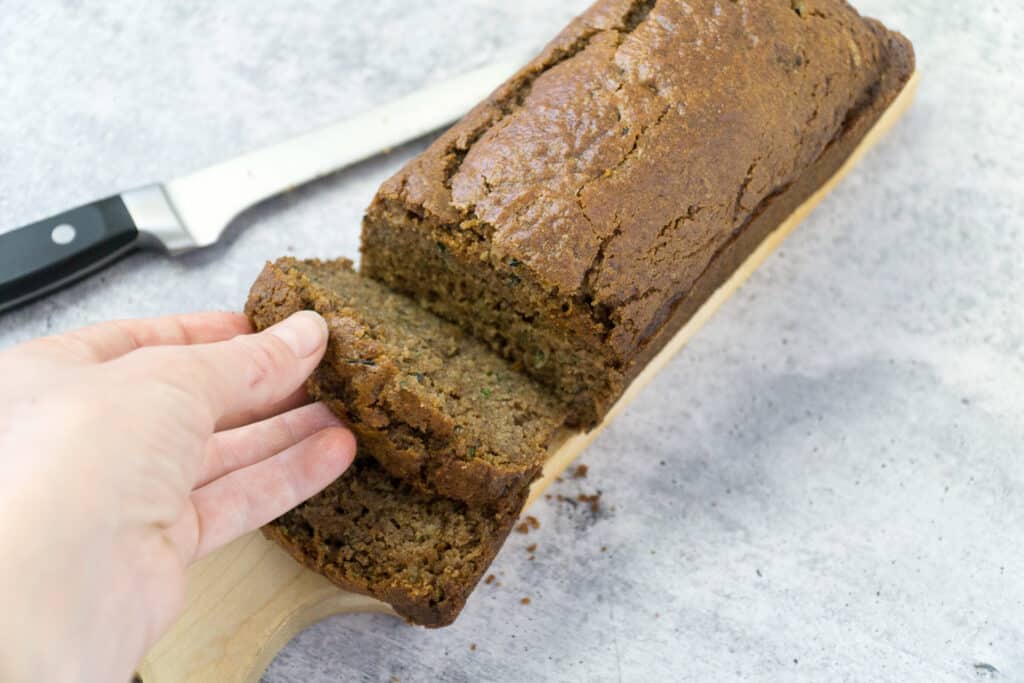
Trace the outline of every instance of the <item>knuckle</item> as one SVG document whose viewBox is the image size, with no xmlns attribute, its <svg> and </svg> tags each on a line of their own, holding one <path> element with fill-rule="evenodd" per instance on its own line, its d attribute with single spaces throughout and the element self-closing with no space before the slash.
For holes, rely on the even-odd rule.
<svg viewBox="0 0 1024 683">
<path fill-rule="evenodd" d="M 65 334 L 46 337 L 34 340 L 25 345 L 26 350 L 37 353 L 42 356 L 69 358 L 77 360 L 88 360 L 92 358 L 91 350 L 87 343 L 74 332 L 70 332 Z"/>
<path fill-rule="evenodd" d="M 303 425 L 296 415 L 292 412 L 288 412 L 281 415 L 276 423 L 280 431 L 285 440 L 289 443 L 296 443 L 300 438 L 300 436 L 303 432 Z"/>
<path fill-rule="evenodd" d="M 126 393 L 142 396 L 148 404 L 168 418 L 174 418 L 201 434 L 212 427 L 207 424 L 211 417 L 198 407 L 202 404 L 203 375 L 207 374 L 202 363 L 187 351 L 174 347 L 143 347 L 116 362 L 125 370 Z"/>
<path fill-rule="evenodd" d="M 245 338 L 239 342 L 246 347 L 246 372 L 247 386 L 254 390 L 266 386 L 282 375 L 286 368 L 286 354 L 277 340 L 264 338 L 258 341 Z"/>
</svg>

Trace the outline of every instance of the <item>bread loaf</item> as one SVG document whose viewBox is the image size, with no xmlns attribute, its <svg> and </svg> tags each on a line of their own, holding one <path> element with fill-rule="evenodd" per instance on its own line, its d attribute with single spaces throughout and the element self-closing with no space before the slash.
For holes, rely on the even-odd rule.
<svg viewBox="0 0 1024 683">
<path fill-rule="evenodd" d="M 382 186 L 363 219 L 362 272 L 416 298 L 423 306 L 462 326 L 573 404 L 573 421 L 593 425 L 647 362 L 765 236 L 832 175 L 906 83 L 915 66 L 909 41 L 862 16 L 841 0 L 600 0 L 556 37 L 541 54 Z"/>
</svg>

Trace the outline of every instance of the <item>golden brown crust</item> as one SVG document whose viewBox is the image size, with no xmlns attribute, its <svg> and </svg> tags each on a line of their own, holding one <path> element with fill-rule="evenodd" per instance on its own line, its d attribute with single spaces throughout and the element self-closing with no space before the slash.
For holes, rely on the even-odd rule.
<svg viewBox="0 0 1024 683">
<path fill-rule="evenodd" d="M 626 368 L 626 383 L 638 374 L 652 357 L 669 341 L 721 284 L 727 280 L 749 254 L 777 227 L 834 175 L 906 85 L 915 70 L 914 52 L 909 40 L 900 34 L 888 31 L 878 22 L 867 20 L 884 37 L 887 65 L 871 97 L 845 117 L 841 134 L 836 137 L 802 175 L 782 192 L 765 199 L 750 218 L 748 223 L 717 251 L 706 268 L 696 279 L 690 289 L 675 299 L 667 301 L 665 309 L 652 323 L 653 332 L 649 331 L 645 342 Z"/>
</svg>

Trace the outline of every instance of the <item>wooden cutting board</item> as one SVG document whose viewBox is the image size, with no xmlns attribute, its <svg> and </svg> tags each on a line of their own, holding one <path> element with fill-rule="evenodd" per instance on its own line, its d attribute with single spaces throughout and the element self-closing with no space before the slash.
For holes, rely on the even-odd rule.
<svg viewBox="0 0 1024 683">
<path fill-rule="evenodd" d="M 389 606 L 372 598 L 343 591 L 298 563 L 258 532 L 250 533 L 198 562 L 189 569 L 186 606 L 180 619 L 146 656 L 138 674 L 144 683 L 256 683 L 277 652 L 302 629 L 331 615 L 361 612 L 393 613 Z M 534 483 L 528 505 L 534 501 L 632 400 L 804 218 L 906 111 L 914 96 L 919 81 L 917 73 L 836 174 L 764 240 L 640 374 L 598 427 L 586 434 L 566 433 L 546 465 L 542 477 Z"/>
</svg>

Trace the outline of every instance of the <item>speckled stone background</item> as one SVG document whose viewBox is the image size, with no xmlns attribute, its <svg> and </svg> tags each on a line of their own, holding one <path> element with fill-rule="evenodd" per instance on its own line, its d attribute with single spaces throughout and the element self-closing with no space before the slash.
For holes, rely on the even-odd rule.
<svg viewBox="0 0 1024 683">
<path fill-rule="evenodd" d="M 437 631 L 417 630 L 385 616 L 348 616 L 325 621 L 297 637 L 271 665 L 264 683 L 348 681 L 662 681 L 921 681 L 1024 680 L 1024 133 L 1024 9 L 1016 2 L 858 0 L 859 7 L 913 38 L 923 78 L 919 100 L 902 123 L 784 245 L 584 457 L 590 475 L 556 487 L 563 495 L 602 492 L 602 511 L 543 500 L 532 510 L 543 526 L 526 537 L 515 533 L 493 567 L 499 583 L 480 587 L 455 627 Z M 337 119 L 556 32 L 587 0 L 241 1 L 212 3 L 37 1 L 0 7 L 0 226 L 8 228 L 90 199 L 181 173 Z M 0 319 L 0 346 L 108 318 L 239 306 L 264 260 L 288 253 L 304 256 L 356 255 L 360 214 L 379 182 L 425 145 L 422 140 L 244 214 L 222 245 L 175 261 L 139 255 L 72 289 Z"/>
</svg>

